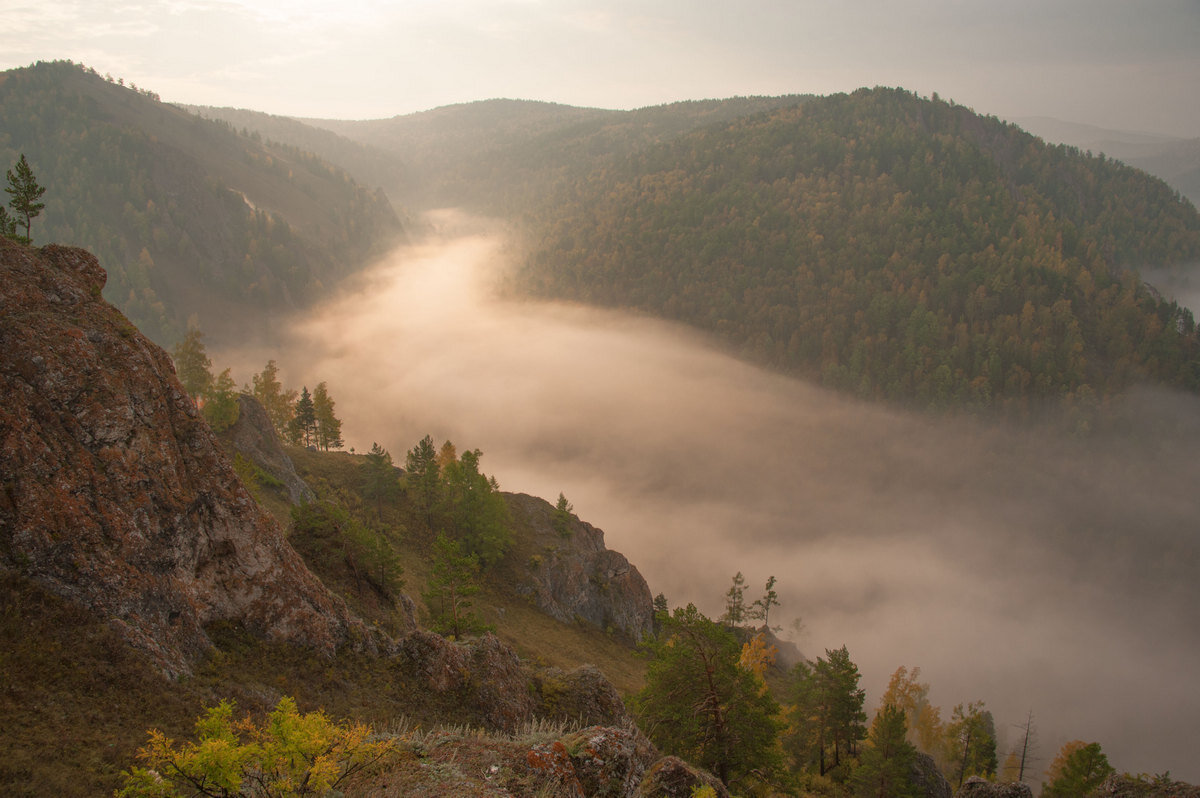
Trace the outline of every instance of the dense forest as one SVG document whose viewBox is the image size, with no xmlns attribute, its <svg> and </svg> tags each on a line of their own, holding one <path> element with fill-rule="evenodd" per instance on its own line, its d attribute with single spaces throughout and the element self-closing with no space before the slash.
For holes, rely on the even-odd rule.
<svg viewBox="0 0 1200 798">
<path fill-rule="evenodd" d="M 1024 416 L 1042 399 L 1061 403 L 1087 417 L 1090 407 L 1141 378 L 1200 390 L 1200 348 L 1192 315 L 1141 283 L 1139 266 L 1180 266 L 1200 256 L 1200 218 L 1193 207 L 1164 183 L 1113 160 L 1047 144 L 1013 126 L 937 99 L 925 100 L 903 90 L 877 89 L 830 97 L 708 128 L 647 148 L 560 187 L 530 225 L 534 239 L 519 287 L 533 294 L 643 310 L 713 331 L 747 357 L 861 396 L 930 408 L 998 409 Z"/>
<path fill-rule="evenodd" d="M 400 225 L 385 195 L 355 183 L 344 170 L 295 147 L 263 143 L 260 136 L 241 135 L 227 124 L 201 119 L 160 101 L 152 92 L 106 78 L 70 62 L 56 62 L 0 73 L 0 162 L 11 163 L 24 153 L 42 185 L 48 187 L 45 210 L 34 233 L 35 242 L 80 245 L 96 253 L 109 275 L 105 293 L 132 321 L 160 343 L 169 344 L 180 336 L 194 313 L 217 338 L 233 319 L 262 320 L 262 309 L 291 310 L 310 302 L 402 234 Z"/>
</svg>

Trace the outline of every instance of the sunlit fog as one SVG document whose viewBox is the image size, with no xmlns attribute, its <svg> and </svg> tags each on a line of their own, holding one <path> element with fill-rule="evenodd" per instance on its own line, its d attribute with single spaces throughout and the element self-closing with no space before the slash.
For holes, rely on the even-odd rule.
<svg viewBox="0 0 1200 798">
<path fill-rule="evenodd" d="M 870 709 L 898 665 L 918 666 L 945 714 L 958 702 L 983 700 L 995 714 L 1002 760 L 1029 710 L 1038 728 L 1037 769 L 1045 768 L 1066 739 L 1099 739 L 1116 769 L 1200 779 L 1193 748 L 1200 737 L 1200 693 L 1188 688 L 1200 657 L 1200 580 L 1196 580 L 1200 469 L 1195 455 L 1200 419 L 1195 399 L 1143 391 L 1115 409 L 1120 420 L 1084 440 L 961 420 L 938 421 L 870 406 L 741 363 L 695 333 L 647 318 L 562 304 L 512 302 L 495 298 L 490 286 L 512 265 L 514 245 L 499 228 L 444 211 L 431 218 L 434 231 L 422 244 L 392 254 L 330 303 L 299 318 L 278 347 L 212 352 L 243 383 L 273 357 L 289 387 L 327 382 L 344 424 L 346 443 L 362 452 L 377 440 L 400 462 L 424 434 L 483 451 L 482 465 L 507 490 L 554 498 L 563 491 L 581 518 L 605 529 L 607 545 L 626 554 L 673 607 L 689 602 L 716 616 L 734 572 L 746 574 L 749 601 L 774 574 L 782 604 L 770 617 L 811 657 L 845 644 L 863 672 Z"/>
</svg>

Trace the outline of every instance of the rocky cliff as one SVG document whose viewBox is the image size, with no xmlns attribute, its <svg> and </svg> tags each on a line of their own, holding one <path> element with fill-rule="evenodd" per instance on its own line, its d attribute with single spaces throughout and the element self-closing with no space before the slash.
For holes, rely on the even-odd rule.
<svg viewBox="0 0 1200 798">
<path fill-rule="evenodd" d="M 272 423 L 262 405 L 252 396 L 242 394 L 238 396 L 239 408 L 238 419 L 225 433 L 235 449 L 268 475 L 282 484 L 290 502 L 294 505 L 313 500 L 315 496 L 310 488 L 296 473 L 293 462 L 284 450 Z"/>
<path fill-rule="evenodd" d="M 203 627 L 213 621 L 233 621 L 264 637 L 293 640 L 328 652 L 348 643 L 371 649 L 378 642 L 306 568 L 275 523 L 247 494 L 193 403 L 178 383 L 170 359 L 100 297 L 106 278 L 95 257 L 83 250 L 53 246 L 35 249 L 0 239 L 0 540 L 0 568 L 20 573 L 104 617 L 170 674 L 185 674 L 197 655 L 210 645 Z"/>
<path fill-rule="evenodd" d="M 532 598 L 540 609 L 560 621 L 571 623 L 581 619 L 599 628 L 618 631 L 637 643 L 653 631 L 653 600 L 648 585 L 637 569 L 621 553 L 605 548 L 603 531 L 573 516 L 556 528 L 554 508 L 543 499 L 522 494 L 506 494 L 510 509 L 525 522 L 533 532 L 532 546 L 535 552 L 528 564 L 528 578 L 516 589 Z"/>
</svg>

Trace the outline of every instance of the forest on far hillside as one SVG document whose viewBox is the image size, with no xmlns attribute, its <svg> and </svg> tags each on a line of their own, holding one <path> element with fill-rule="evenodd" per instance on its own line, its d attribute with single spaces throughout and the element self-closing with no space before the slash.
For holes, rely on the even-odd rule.
<svg viewBox="0 0 1200 798">
<path fill-rule="evenodd" d="M 248 131 L 243 136 L 226 123 L 202 119 L 161 101 L 152 92 L 100 76 L 88 68 L 66 62 L 42 63 L 0 74 L 0 162 L 11 163 L 24 153 L 47 193 L 35 242 L 83 246 L 96 254 L 109 277 L 104 294 L 155 341 L 166 346 L 186 331 L 189 317 L 197 314 L 206 328 L 221 332 L 241 316 L 241 326 L 266 323 L 262 310 L 284 313 L 305 306 L 402 236 L 401 225 L 383 192 L 357 184 L 343 169 L 298 148 L 266 142 Z"/>
<path fill-rule="evenodd" d="M 531 244 L 517 290 L 603 305 L 640 309 L 714 332 L 744 356 L 854 394 L 929 409 L 996 409 L 1022 417 L 1046 402 L 1068 408 L 1083 425 L 1098 404 L 1138 380 L 1155 380 L 1194 391 L 1200 389 L 1200 347 L 1192 314 L 1142 284 L 1139 268 L 1184 267 L 1200 258 L 1200 217 L 1193 206 L 1163 182 L 1115 161 L 1047 144 L 1015 127 L 936 98 L 925 100 L 903 90 L 877 89 L 837 95 L 703 129 L 639 152 L 563 185 L 530 225 Z"/>
</svg>

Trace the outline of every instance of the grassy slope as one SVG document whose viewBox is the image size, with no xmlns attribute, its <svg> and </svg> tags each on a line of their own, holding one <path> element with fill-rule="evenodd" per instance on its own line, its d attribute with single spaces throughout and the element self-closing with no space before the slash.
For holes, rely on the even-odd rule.
<svg viewBox="0 0 1200 798">
<path fill-rule="evenodd" d="M 171 683 L 128 647 L 106 622 L 17 576 L 0 574 L 0 725 L 6 754 L 0 760 L 0 794 L 84 796 L 108 793 L 120 783 L 120 771 L 132 765 L 150 727 L 159 728 L 176 740 L 192 737 L 192 725 L 205 707 L 230 697 L 245 711 L 265 712 L 283 695 L 295 696 L 301 711 L 323 709 L 333 717 L 359 719 L 380 728 L 458 726 L 430 748 L 429 765 L 403 770 L 417 794 L 437 794 L 448 782 L 479 780 L 467 793 L 486 794 L 486 762 L 499 750 L 510 760 L 517 756 L 511 742 L 464 732 L 463 727 L 479 724 L 449 697 L 430 694 L 397 663 L 345 652 L 330 661 L 296 646 L 259 642 L 231 625 L 207 630 L 217 647 L 190 677 Z M 644 666 L 631 647 L 592 628 L 563 625 L 543 614 L 497 579 L 476 596 L 476 607 L 501 637 L 531 662 L 569 669 L 588 662 L 602 669 L 625 695 L 641 687 Z M 320 454 L 293 449 L 298 471 L 322 496 L 334 496 L 365 517 L 370 513 L 357 494 L 359 457 L 344 453 Z M 308 551 L 310 567 L 364 617 L 392 631 L 397 628 L 394 602 L 368 586 L 359 589 L 337 553 Z M 417 527 L 402 499 L 384 510 L 382 524 L 402 557 L 406 592 L 416 597 L 424 586 L 428 569 L 423 536 L 398 533 L 400 529 Z M 268 489 L 256 488 L 265 507 L 288 521 L 288 506 Z M 302 552 L 306 541 L 294 541 Z"/>
<path fill-rule="evenodd" d="M 494 566 L 473 605 L 500 639 L 513 646 L 524 659 L 539 664 L 569 669 L 588 662 L 600 668 L 625 696 L 641 688 L 644 665 L 628 644 L 587 625 L 568 626 L 548 617 L 513 589 L 525 563 L 535 552 L 528 541 L 532 534 L 515 521 L 516 543 L 507 556 Z M 383 509 L 382 515 L 363 501 L 359 492 L 361 456 L 344 453 L 317 453 L 298 448 L 288 448 L 299 475 L 323 498 L 334 498 L 362 520 L 383 531 L 399 554 L 404 570 L 404 591 L 418 601 L 427 584 L 431 538 L 403 496 Z M 353 576 L 342 562 L 315 563 L 310 560 L 310 567 L 357 612 L 387 629 L 395 622 L 389 602 L 368 586 L 356 585 Z M 287 526 L 286 505 L 265 495 L 262 500 Z M 292 540 L 299 550 L 304 551 L 304 541 Z"/>
</svg>

